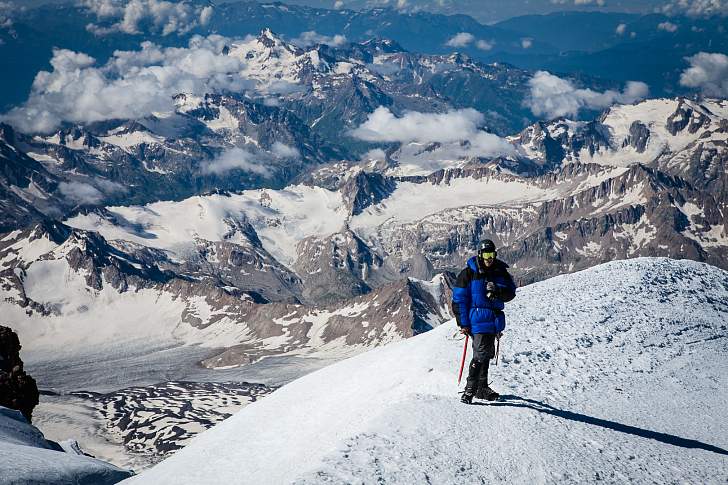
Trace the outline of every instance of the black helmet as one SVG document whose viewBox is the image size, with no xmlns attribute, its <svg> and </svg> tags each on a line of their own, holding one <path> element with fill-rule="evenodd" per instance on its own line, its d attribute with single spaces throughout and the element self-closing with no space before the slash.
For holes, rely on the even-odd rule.
<svg viewBox="0 0 728 485">
<path fill-rule="evenodd" d="M 493 241 L 489 239 L 485 239 L 479 243 L 478 250 L 479 253 L 486 252 L 496 252 L 496 247 Z"/>
<path fill-rule="evenodd" d="M 478 257 L 483 260 L 488 259 L 495 259 L 497 254 L 496 247 L 493 241 L 488 239 L 485 239 L 479 243 L 478 248 Z"/>
</svg>

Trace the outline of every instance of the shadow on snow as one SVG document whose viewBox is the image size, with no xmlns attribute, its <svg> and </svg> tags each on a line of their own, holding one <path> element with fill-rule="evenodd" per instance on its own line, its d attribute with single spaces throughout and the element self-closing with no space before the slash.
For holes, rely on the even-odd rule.
<svg viewBox="0 0 728 485">
<path fill-rule="evenodd" d="M 645 438 L 680 447 L 700 449 L 728 456 L 728 450 L 695 440 L 688 439 L 673 435 L 649 430 L 587 415 L 565 410 L 559 409 L 539 401 L 514 395 L 502 395 L 499 402 L 488 403 L 489 406 L 502 406 L 526 408 L 558 417 L 601 427 Z"/>
</svg>

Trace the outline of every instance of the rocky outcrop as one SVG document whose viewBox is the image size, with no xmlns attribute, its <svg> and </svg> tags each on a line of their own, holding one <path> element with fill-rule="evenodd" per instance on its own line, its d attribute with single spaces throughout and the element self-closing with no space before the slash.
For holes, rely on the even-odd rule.
<svg viewBox="0 0 728 485">
<path fill-rule="evenodd" d="M 346 181 L 341 188 L 343 199 L 351 214 L 354 215 L 360 214 L 366 207 L 376 204 L 389 197 L 396 187 L 396 182 L 391 178 L 378 173 L 370 173 L 361 171 Z"/>
<path fill-rule="evenodd" d="M 634 121 L 630 127 L 630 135 L 625 141 L 624 146 L 633 146 L 638 153 L 642 153 L 645 151 L 650 134 L 649 128 L 639 121 Z"/>
<path fill-rule="evenodd" d="M 294 268 L 304 281 L 304 299 L 311 303 L 329 303 L 360 295 L 369 292 L 374 285 L 388 280 L 388 278 L 371 281 L 384 264 L 383 259 L 353 232 L 346 230 L 322 239 L 311 237 L 305 239 L 298 244 L 298 258 Z"/>
<path fill-rule="evenodd" d="M 19 355 L 21 347 L 17 334 L 8 327 L 0 326 L 0 405 L 20 411 L 27 420 L 31 423 L 33 410 L 39 402 L 39 393 L 35 380 L 23 370 L 23 363 Z"/>
<path fill-rule="evenodd" d="M 680 132 L 687 128 L 689 133 L 693 134 L 702 128 L 707 128 L 711 123 L 709 118 L 706 113 L 702 112 L 689 104 L 684 98 L 680 98 L 678 106 L 673 114 L 669 116 L 666 122 L 666 129 L 674 136 Z"/>
</svg>

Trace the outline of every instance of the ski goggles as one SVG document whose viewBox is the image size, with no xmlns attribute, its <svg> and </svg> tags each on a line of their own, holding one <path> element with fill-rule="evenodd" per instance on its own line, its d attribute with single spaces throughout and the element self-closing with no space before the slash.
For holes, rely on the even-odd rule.
<svg viewBox="0 0 728 485">
<path fill-rule="evenodd" d="M 497 253 L 495 252 L 483 251 L 485 252 L 481 252 L 480 255 L 482 259 L 495 259 Z"/>
</svg>

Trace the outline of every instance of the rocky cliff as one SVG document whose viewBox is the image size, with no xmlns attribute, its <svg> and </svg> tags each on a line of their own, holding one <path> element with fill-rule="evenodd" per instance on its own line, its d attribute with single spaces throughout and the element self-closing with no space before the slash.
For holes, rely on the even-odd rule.
<svg viewBox="0 0 728 485">
<path fill-rule="evenodd" d="M 24 371 L 23 364 L 19 354 L 21 347 L 17 334 L 8 327 L 0 326 L 0 405 L 13 409 L 19 410 L 28 421 L 32 421 L 32 413 L 34 408 L 39 402 L 39 393 L 35 380 Z"/>
</svg>

